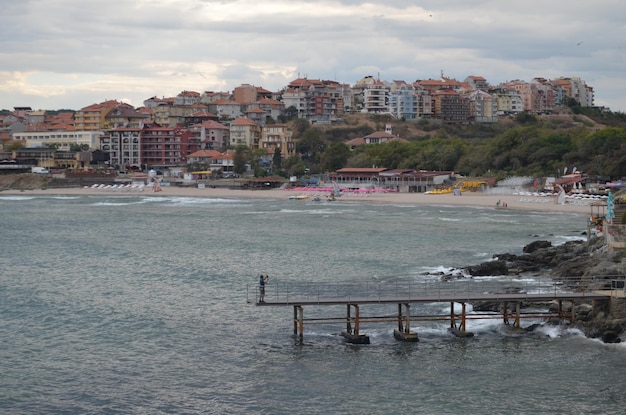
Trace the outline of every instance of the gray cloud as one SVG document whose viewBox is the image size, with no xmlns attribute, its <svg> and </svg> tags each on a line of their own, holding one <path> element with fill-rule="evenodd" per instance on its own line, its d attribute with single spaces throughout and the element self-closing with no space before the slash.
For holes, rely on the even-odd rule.
<svg viewBox="0 0 626 415">
<path fill-rule="evenodd" d="M 438 77 L 443 69 L 445 75 L 462 79 L 469 75 L 482 75 L 494 84 L 513 79 L 529 80 L 534 77 L 580 76 L 595 88 L 597 103 L 622 111 L 626 110 L 626 81 L 623 76 L 626 61 L 624 11 L 626 7 L 619 1 L 570 2 L 566 0 L 510 2 L 484 0 L 472 1 L 314 1 L 275 0 L 264 1 L 156 0 L 91 0 L 88 7 L 76 0 L 54 0 L 39 2 L 29 0 L 4 4 L 0 25 L 0 108 L 28 105 L 37 108 L 80 108 L 105 99 L 125 99 L 138 106 L 148 97 L 174 95 L 183 90 L 231 90 L 243 82 L 278 90 L 299 75 L 352 83 L 367 75 L 379 76 L 385 80 L 401 79 L 407 81 Z"/>
</svg>

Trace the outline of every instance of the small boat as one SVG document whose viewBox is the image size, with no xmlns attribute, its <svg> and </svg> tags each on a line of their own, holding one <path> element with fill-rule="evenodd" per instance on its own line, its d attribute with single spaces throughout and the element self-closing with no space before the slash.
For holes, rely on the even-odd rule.
<svg viewBox="0 0 626 415">
<path fill-rule="evenodd" d="M 293 195 L 289 197 L 289 199 L 294 200 L 304 200 L 309 199 L 312 197 L 308 195 Z"/>
</svg>

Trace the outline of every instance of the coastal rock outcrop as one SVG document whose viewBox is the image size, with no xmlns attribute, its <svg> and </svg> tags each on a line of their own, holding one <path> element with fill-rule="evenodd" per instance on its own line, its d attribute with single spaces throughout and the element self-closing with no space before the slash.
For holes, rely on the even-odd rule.
<svg viewBox="0 0 626 415">
<path fill-rule="evenodd" d="M 443 279 L 470 278 L 474 276 L 538 275 L 547 276 L 563 284 L 563 287 L 574 290 L 598 290 L 614 288 L 615 281 L 624 281 L 626 270 L 624 264 L 626 254 L 623 250 L 609 253 L 603 238 L 595 237 L 588 241 L 571 241 L 555 247 L 550 241 L 535 241 L 523 247 L 522 254 L 503 253 L 494 255 L 493 260 L 470 266 L 464 267 L 461 271 L 443 275 Z M 572 326 L 581 330 L 588 337 L 601 339 L 604 343 L 619 343 L 626 328 L 626 303 L 622 311 L 616 310 L 609 316 L 605 310 L 594 313 L 590 304 L 577 304 L 574 310 L 575 320 Z M 502 304 L 495 302 L 481 302 L 472 304 L 475 311 L 502 312 Z M 523 308 L 537 306 L 532 304 L 522 304 Z M 562 321 L 556 321 L 552 324 L 562 324 Z M 516 287 L 511 285 L 510 289 L 514 291 Z M 555 303 L 548 307 L 556 307 Z"/>
</svg>

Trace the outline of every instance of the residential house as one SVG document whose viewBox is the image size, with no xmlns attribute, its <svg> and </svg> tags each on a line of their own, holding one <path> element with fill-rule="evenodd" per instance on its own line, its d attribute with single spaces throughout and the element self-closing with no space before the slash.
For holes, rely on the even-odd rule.
<svg viewBox="0 0 626 415">
<path fill-rule="evenodd" d="M 279 120 L 284 113 L 285 107 L 284 103 L 280 101 L 275 99 L 262 97 L 257 101 L 249 106 L 249 108 L 257 108 L 264 111 L 265 117 L 264 124 L 270 118 L 273 120 Z"/>
<path fill-rule="evenodd" d="M 261 130 L 258 124 L 247 118 L 243 117 L 239 117 L 230 122 L 230 145 L 235 146 L 244 145 L 253 150 L 259 148 L 259 142 L 261 134 Z"/>
<path fill-rule="evenodd" d="M 469 76 L 463 81 L 466 83 L 470 86 L 472 90 L 478 90 L 486 92 L 489 90 L 489 86 L 485 78 L 480 76 Z"/>
<path fill-rule="evenodd" d="M 190 126 L 189 130 L 193 133 L 195 138 L 200 141 L 200 148 L 204 150 L 215 150 L 227 147 L 230 143 L 230 128 L 223 124 L 213 120 L 208 120 L 201 123 Z"/>
<path fill-rule="evenodd" d="M 221 99 L 209 103 L 208 106 L 209 112 L 217 115 L 220 120 L 230 119 L 234 119 L 243 115 L 242 109 L 242 105 L 235 101 L 228 99 Z"/>
<path fill-rule="evenodd" d="M 105 120 L 103 129 L 108 129 L 121 127 L 140 128 L 143 126 L 144 122 L 150 122 L 149 115 L 144 112 L 140 112 L 130 105 L 129 104 L 121 103 L 109 111 L 104 118 Z"/>
<path fill-rule="evenodd" d="M 266 115 L 265 111 L 259 108 L 250 108 L 244 112 L 244 116 L 249 119 L 253 121 L 259 125 L 262 126 L 265 124 L 266 120 Z"/>
<path fill-rule="evenodd" d="M 74 124 L 77 130 L 86 131 L 103 131 L 107 122 L 106 116 L 114 109 L 120 105 L 120 102 L 114 100 L 110 100 L 100 103 L 91 105 L 83 108 L 76 112 Z"/>
<path fill-rule="evenodd" d="M 398 137 L 393 134 L 391 124 L 386 124 L 385 131 L 377 131 L 363 137 L 358 137 L 348 141 L 345 144 L 349 146 L 353 149 L 358 146 L 362 145 L 375 144 L 382 144 L 393 141 L 405 141 L 407 140 Z"/>
<path fill-rule="evenodd" d="M 200 103 L 201 95 L 200 93 L 193 91 L 183 91 L 177 95 L 174 99 L 174 106 L 180 106 L 182 107 L 193 106 Z"/>
<path fill-rule="evenodd" d="M 208 91 L 204 91 L 200 97 L 200 103 L 207 105 L 215 101 L 222 100 L 228 100 L 232 99 L 232 95 L 228 92 L 220 92 Z"/>
<path fill-rule="evenodd" d="M 230 150 L 224 152 L 220 152 L 216 150 L 200 150 L 193 153 L 188 156 L 188 164 L 196 164 L 214 172 L 220 171 L 225 172 L 232 172 L 234 165 L 233 159 L 234 151 Z"/>
<path fill-rule="evenodd" d="M 212 120 L 217 122 L 220 118 L 218 116 L 207 111 L 203 109 L 204 110 L 197 111 L 189 115 L 184 117 L 183 127 L 190 128 L 190 126 L 203 123 L 203 122 Z"/>
</svg>

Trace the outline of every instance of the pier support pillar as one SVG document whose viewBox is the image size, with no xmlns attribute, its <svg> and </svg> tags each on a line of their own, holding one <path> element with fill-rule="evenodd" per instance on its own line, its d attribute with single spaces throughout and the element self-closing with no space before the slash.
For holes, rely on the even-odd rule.
<svg viewBox="0 0 626 415">
<path fill-rule="evenodd" d="M 370 340 L 369 336 L 360 334 L 359 332 L 360 318 L 360 312 L 358 304 L 347 304 L 346 330 L 342 331 L 341 335 L 350 343 L 359 344 L 369 344 Z M 351 307 L 354 307 L 355 311 L 354 319 L 351 316 Z"/>
<path fill-rule="evenodd" d="M 304 340 L 303 339 L 304 322 L 303 313 L 303 307 L 295 304 L 294 309 L 294 321 L 293 325 L 294 335 L 299 335 L 300 341 Z"/>
<path fill-rule="evenodd" d="M 400 341 L 413 342 L 419 341 L 417 333 L 412 333 L 410 329 L 410 303 L 398 303 L 398 328 L 394 330 L 394 338 Z M 404 307 L 406 311 L 403 315 L 403 307 Z"/>
<path fill-rule="evenodd" d="M 458 337 L 471 337 L 475 334 L 466 330 L 466 302 L 461 303 L 461 310 L 460 323 L 457 329 L 456 322 L 456 318 L 459 317 L 455 314 L 454 307 L 455 302 L 450 302 L 450 310 L 451 308 L 450 316 L 451 326 L 449 330 L 451 332 Z"/>
</svg>

